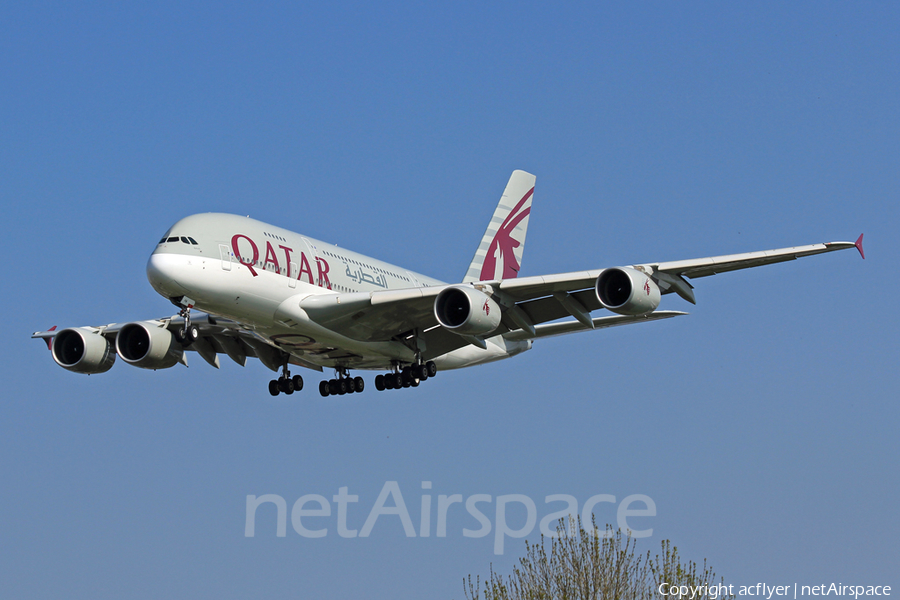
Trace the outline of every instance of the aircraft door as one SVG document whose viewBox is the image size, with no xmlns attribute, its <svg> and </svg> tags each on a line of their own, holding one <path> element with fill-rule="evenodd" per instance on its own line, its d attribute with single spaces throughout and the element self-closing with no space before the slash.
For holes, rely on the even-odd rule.
<svg viewBox="0 0 900 600">
<path fill-rule="evenodd" d="M 231 250 L 227 245 L 223 244 L 219 244 L 220 255 L 221 261 L 221 268 L 226 271 L 230 271 L 232 259 Z"/>
</svg>

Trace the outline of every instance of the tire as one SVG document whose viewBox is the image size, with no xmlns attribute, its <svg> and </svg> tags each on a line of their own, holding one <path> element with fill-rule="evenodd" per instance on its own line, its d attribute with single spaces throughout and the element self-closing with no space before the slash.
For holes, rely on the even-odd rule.
<svg viewBox="0 0 900 600">
<path fill-rule="evenodd" d="M 356 393 L 363 393 L 365 386 L 365 382 L 363 378 L 358 376 L 352 380 Z"/>
<path fill-rule="evenodd" d="M 199 328 L 195 325 L 191 325 L 193 326 L 189 327 L 184 337 L 188 343 L 192 343 L 198 340 L 200 336 Z"/>
<path fill-rule="evenodd" d="M 271 380 L 268 385 L 269 393 L 273 396 L 278 396 L 280 392 L 279 386 L 279 382 L 276 380 Z"/>
<path fill-rule="evenodd" d="M 319 392 L 322 397 L 327 397 L 330 392 L 329 385 L 329 381 L 324 380 L 319 383 Z"/>
<path fill-rule="evenodd" d="M 413 373 L 415 377 L 421 381 L 427 380 L 428 376 L 428 370 L 427 365 L 421 364 L 417 365 L 413 368 Z"/>
<path fill-rule="evenodd" d="M 293 384 L 294 388 L 294 391 L 301 391 L 303 388 L 303 378 L 299 375 L 295 375 L 292 379 Z"/>
<path fill-rule="evenodd" d="M 436 364 L 432 361 L 426 361 L 425 365 L 427 369 L 427 374 L 429 378 L 435 376 L 437 372 Z"/>
<path fill-rule="evenodd" d="M 339 388 L 337 380 L 333 379 L 327 382 L 329 394 L 334 395 L 339 395 Z"/>
<path fill-rule="evenodd" d="M 293 394 L 294 389 L 292 380 L 283 378 L 278 380 L 278 384 L 279 390 L 287 395 Z"/>
<path fill-rule="evenodd" d="M 398 389 L 403 387 L 403 379 L 402 374 L 398 373 L 391 374 L 393 387 L 394 389 Z"/>
<path fill-rule="evenodd" d="M 375 377 L 375 387 L 377 391 L 385 391 L 385 375 L 380 374 Z"/>
</svg>

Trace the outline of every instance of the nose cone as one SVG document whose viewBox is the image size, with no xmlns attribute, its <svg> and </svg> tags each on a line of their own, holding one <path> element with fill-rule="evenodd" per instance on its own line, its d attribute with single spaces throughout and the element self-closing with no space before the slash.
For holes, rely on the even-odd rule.
<svg viewBox="0 0 900 600">
<path fill-rule="evenodd" d="M 189 291 L 179 283 L 179 278 L 183 279 L 185 266 L 182 264 L 184 259 L 175 254 L 155 253 L 149 257 L 146 269 L 148 279 L 151 285 L 158 293 L 167 298 L 185 295 Z"/>
</svg>

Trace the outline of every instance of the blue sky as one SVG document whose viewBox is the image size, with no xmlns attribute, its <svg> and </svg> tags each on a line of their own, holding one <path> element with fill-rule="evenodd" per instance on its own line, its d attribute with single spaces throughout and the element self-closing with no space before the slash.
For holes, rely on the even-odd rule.
<svg viewBox="0 0 900 600">
<path fill-rule="evenodd" d="M 0 186 L 7 254 L 0 267 L 9 332 L 0 363 L 5 387 L 0 424 L 0 587 L 8 597 L 132 598 L 277 596 L 460 599 L 464 575 L 508 571 L 524 550 L 523 539 L 506 539 L 503 555 L 494 554 L 494 536 L 465 538 L 479 524 L 456 504 L 449 514 L 446 538 L 407 538 L 397 516 L 381 516 L 368 538 L 342 539 L 334 515 L 309 522 L 329 530 L 324 538 L 276 537 L 274 510 L 259 509 L 256 537 L 244 536 L 246 496 L 276 493 L 290 505 L 307 493 L 332 498 L 343 486 L 358 497 L 347 524 L 360 530 L 385 483 L 396 480 L 418 531 L 421 495 L 521 495 L 535 500 L 539 519 L 563 505 L 544 503 L 545 496 L 650 496 L 658 513 L 633 522 L 654 532 L 639 548 L 655 550 L 664 537 L 735 584 L 839 582 L 898 586 L 898 322 L 895 316 L 900 139 L 900 12 L 894 3 L 572 4 L 562 7 L 533 3 L 267 5 L 163 3 L 29 3 L 5 7 L 0 32 Z M 246 214 L 447 280 L 461 279 L 512 169 L 538 175 L 522 275 L 742 252 L 866 236 L 867 261 L 850 251 L 696 281 L 697 307 L 667 295 L 661 308 L 689 311 L 690 317 L 543 341 L 521 357 L 492 365 L 442 374 L 416 390 L 321 399 L 313 390 L 272 400 L 264 388 L 271 375 L 259 363 L 146 372 L 120 363 L 108 374 L 86 377 L 58 369 L 32 330 L 169 316 L 173 307 L 150 288 L 143 267 L 160 234 L 182 216 L 210 210 Z M 601 522 L 615 522 L 615 504 L 603 503 L 594 511 Z M 510 507 L 510 528 L 524 524 L 525 508 Z"/>
</svg>

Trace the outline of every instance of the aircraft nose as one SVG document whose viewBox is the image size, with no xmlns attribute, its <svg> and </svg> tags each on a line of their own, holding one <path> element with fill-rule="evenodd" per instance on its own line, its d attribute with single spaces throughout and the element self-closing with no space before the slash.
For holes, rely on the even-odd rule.
<svg viewBox="0 0 900 600">
<path fill-rule="evenodd" d="M 183 295 L 187 292 L 178 282 L 179 275 L 183 275 L 183 268 L 177 255 L 160 253 L 153 253 L 149 258 L 146 269 L 148 279 L 151 285 L 158 293 L 167 298 Z"/>
</svg>

